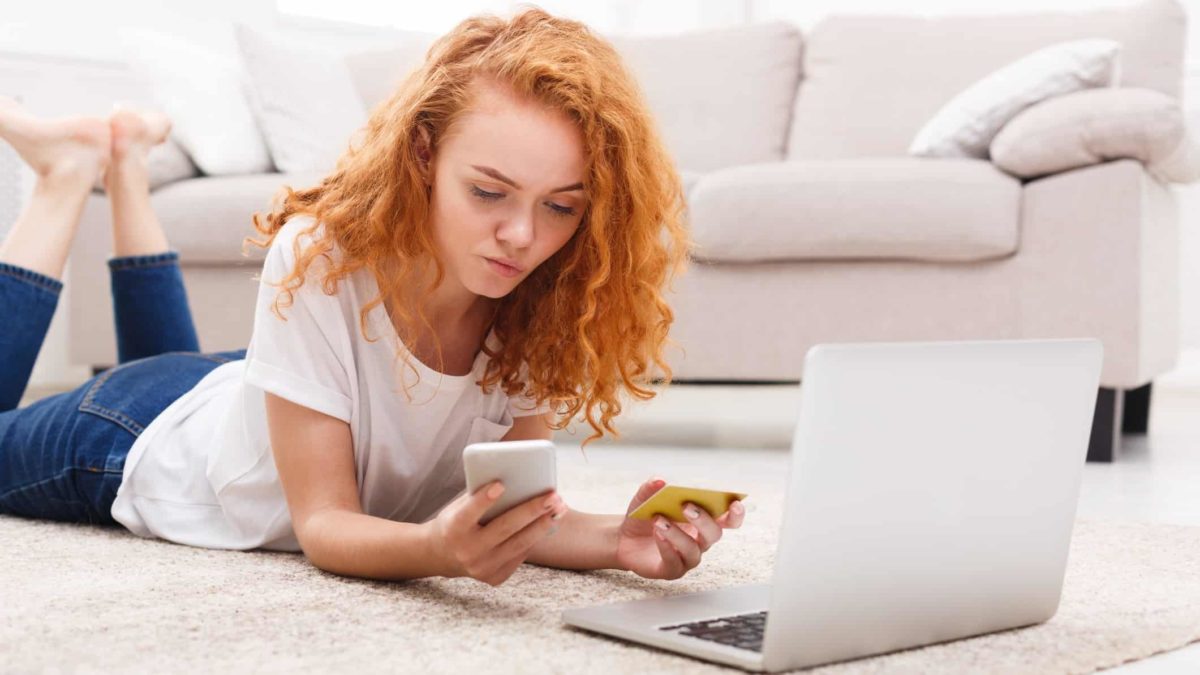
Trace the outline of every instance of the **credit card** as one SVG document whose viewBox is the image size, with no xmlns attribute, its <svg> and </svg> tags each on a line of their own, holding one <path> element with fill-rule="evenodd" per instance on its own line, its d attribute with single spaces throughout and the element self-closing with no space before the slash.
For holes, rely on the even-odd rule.
<svg viewBox="0 0 1200 675">
<path fill-rule="evenodd" d="M 742 500 L 748 495 L 741 493 L 720 491 L 672 485 L 665 485 L 634 510 L 628 517 L 646 520 L 650 520 L 656 515 L 660 514 L 675 522 L 691 522 L 683 515 L 683 506 L 687 501 L 703 508 L 715 519 L 726 512 L 733 501 Z"/>
</svg>

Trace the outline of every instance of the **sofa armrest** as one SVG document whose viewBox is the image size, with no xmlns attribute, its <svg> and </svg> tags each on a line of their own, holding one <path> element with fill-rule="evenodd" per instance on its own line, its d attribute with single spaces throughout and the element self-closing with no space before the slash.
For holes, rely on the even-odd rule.
<svg viewBox="0 0 1200 675">
<path fill-rule="evenodd" d="M 1021 324 L 1037 328 L 1035 337 L 1097 337 L 1103 341 L 1106 353 L 1102 382 L 1107 387 L 1135 388 L 1174 366 L 1179 347 L 1179 220 L 1175 198 L 1171 190 L 1151 177 L 1140 162 L 1128 159 L 1072 170 L 1025 184 L 1022 197 L 1020 254 L 1012 260 L 1021 270 L 1015 275 Z"/>
</svg>

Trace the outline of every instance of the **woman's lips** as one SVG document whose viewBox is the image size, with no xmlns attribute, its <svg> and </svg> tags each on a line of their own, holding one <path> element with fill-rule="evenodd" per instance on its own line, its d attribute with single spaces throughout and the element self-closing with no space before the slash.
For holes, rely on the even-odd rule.
<svg viewBox="0 0 1200 675">
<path fill-rule="evenodd" d="M 485 258 L 485 259 L 492 270 L 502 276 L 510 278 L 518 276 L 522 273 L 520 269 L 500 262 L 490 258 Z"/>
</svg>

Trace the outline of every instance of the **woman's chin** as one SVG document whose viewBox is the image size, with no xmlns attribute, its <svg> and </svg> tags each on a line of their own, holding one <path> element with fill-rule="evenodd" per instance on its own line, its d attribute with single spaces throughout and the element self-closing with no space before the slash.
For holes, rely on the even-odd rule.
<svg viewBox="0 0 1200 675">
<path fill-rule="evenodd" d="M 504 297 L 511 293 L 519 283 L 515 280 L 499 279 L 492 279 L 473 284 L 468 288 L 477 295 L 494 299 L 499 299 Z"/>
</svg>

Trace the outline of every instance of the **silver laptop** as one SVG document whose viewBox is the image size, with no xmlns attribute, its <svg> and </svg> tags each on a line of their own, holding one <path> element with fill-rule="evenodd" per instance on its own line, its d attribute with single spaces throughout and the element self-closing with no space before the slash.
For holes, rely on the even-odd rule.
<svg viewBox="0 0 1200 675">
<path fill-rule="evenodd" d="M 1071 340 L 817 345 L 806 355 L 799 421 L 794 438 L 788 489 L 772 583 L 566 610 L 562 619 L 573 626 L 749 670 L 777 671 L 829 663 L 1044 622 L 1057 610 L 1102 364 L 1102 346 L 1096 339 Z"/>
</svg>

